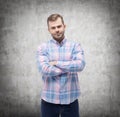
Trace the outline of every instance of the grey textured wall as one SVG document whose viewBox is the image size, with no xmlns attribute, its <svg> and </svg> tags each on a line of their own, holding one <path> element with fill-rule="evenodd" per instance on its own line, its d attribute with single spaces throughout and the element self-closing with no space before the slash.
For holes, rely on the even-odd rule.
<svg viewBox="0 0 120 117">
<path fill-rule="evenodd" d="M 66 37 L 71 40 L 76 40 L 74 41 L 80 42 L 85 52 L 86 62 L 86 67 L 82 73 L 79 73 L 81 90 L 81 95 L 79 99 L 80 105 L 80 109 L 81 117 L 120 117 L 120 55 L 120 0 L 54 0 L 0 0 L 0 117 L 39 117 L 40 109 L 40 92 L 42 85 L 41 74 L 39 74 L 36 63 L 36 59 L 35 57 L 37 46 L 51 37 L 47 30 L 46 20 L 48 16 L 52 13 L 59 13 L 63 15 L 65 22 L 67 26 L 66 33 Z"/>
</svg>

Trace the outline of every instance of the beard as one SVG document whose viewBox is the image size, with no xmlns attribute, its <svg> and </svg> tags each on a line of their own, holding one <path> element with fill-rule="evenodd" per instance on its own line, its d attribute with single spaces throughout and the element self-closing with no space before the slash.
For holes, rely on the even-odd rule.
<svg viewBox="0 0 120 117">
<path fill-rule="evenodd" d="M 60 43 L 64 38 L 64 32 L 60 33 L 56 33 L 55 35 L 52 35 L 53 38 Z"/>
</svg>

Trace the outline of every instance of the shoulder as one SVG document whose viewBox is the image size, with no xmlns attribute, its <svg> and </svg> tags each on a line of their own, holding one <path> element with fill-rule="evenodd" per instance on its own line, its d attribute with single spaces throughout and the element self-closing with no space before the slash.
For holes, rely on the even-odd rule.
<svg viewBox="0 0 120 117">
<path fill-rule="evenodd" d="M 39 45 L 37 49 L 38 50 L 46 50 L 49 44 L 49 41 L 45 42 L 44 42 Z"/>
<path fill-rule="evenodd" d="M 67 40 L 67 41 L 66 45 L 73 46 L 73 47 L 77 46 L 81 46 L 81 44 L 80 43 L 75 41 Z"/>
</svg>

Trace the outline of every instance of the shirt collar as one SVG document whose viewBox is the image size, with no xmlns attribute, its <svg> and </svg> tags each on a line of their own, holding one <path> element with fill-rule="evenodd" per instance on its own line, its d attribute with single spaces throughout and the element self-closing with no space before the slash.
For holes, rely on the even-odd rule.
<svg viewBox="0 0 120 117">
<path fill-rule="evenodd" d="M 50 41 L 58 45 L 62 46 L 64 44 L 66 44 L 64 43 L 68 40 L 65 38 L 63 39 L 61 43 L 57 42 L 56 40 L 52 38 Z"/>
</svg>

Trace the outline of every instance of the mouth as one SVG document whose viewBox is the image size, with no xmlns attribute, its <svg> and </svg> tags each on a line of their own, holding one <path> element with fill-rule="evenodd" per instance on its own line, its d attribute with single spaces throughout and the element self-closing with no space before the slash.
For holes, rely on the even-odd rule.
<svg viewBox="0 0 120 117">
<path fill-rule="evenodd" d="M 61 33 L 57 33 L 56 36 L 58 36 L 58 37 L 62 35 Z"/>
<path fill-rule="evenodd" d="M 59 39 L 64 37 L 64 34 L 62 33 L 57 33 L 53 35 L 54 38 Z"/>
</svg>

